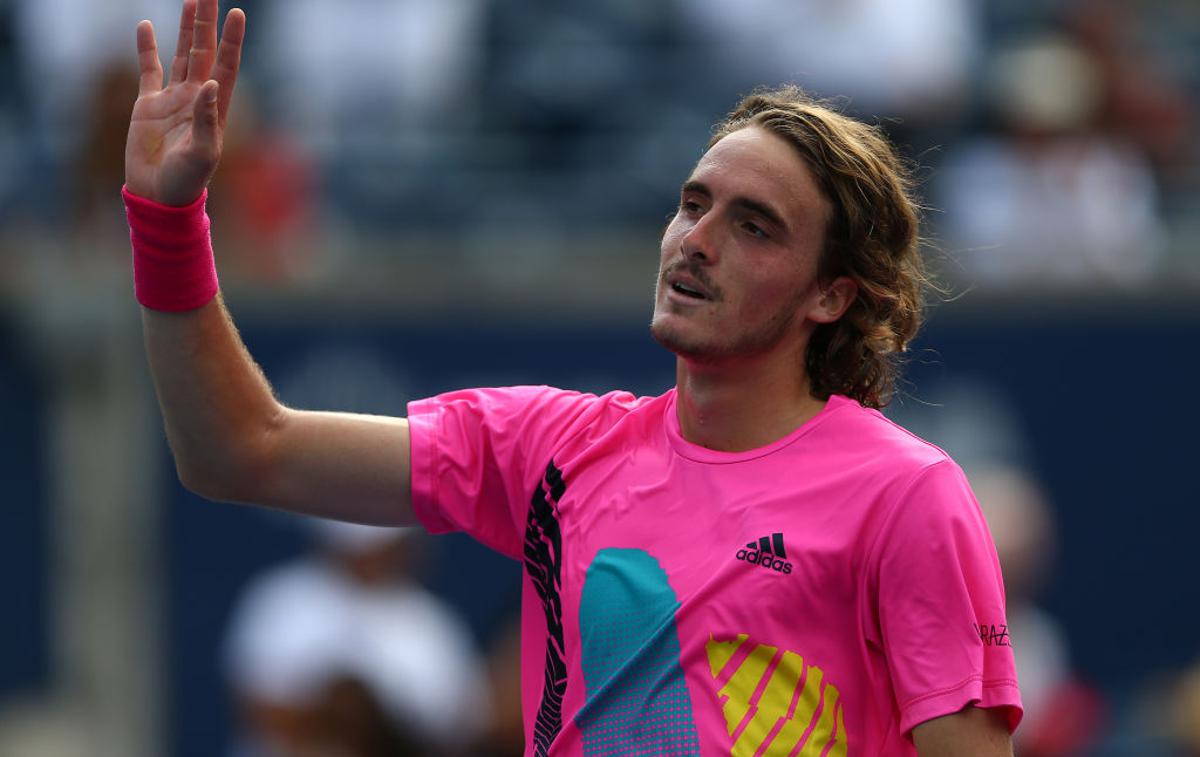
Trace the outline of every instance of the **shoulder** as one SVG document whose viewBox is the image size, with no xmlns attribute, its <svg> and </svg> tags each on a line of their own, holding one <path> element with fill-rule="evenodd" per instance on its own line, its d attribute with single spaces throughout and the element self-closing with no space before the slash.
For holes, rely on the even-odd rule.
<svg viewBox="0 0 1200 757">
<path fill-rule="evenodd" d="M 878 411 L 866 408 L 847 398 L 833 398 L 829 420 L 822 429 L 821 451 L 826 457 L 826 467 L 839 470 L 844 484 L 870 510 L 876 534 L 867 541 L 874 542 L 879 535 L 902 530 L 902 522 L 919 529 L 932 526 L 934 522 L 946 523 L 983 520 L 963 470 L 944 450 L 891 421 Z"/>
<path fill-rule="evenodd" d="M 958 468 L 945 451 L 892 421 L 877 410 L 867 408 L 846 397 L 835 396 L 830 398 L 827 410 L 828 420 L 822 427 L 822 433 L 828 443 L 843 451 L 849 462 L 867 471 L 887 473 L 889 478 L 908 479 L 931 467 L 947 464 L 953 468 Z"/>
<path fill-rule="evenodd" d="M 473 410 L 480 413 L 511 415 L 521 415 L 535 412 L 552 413 L 568 416 L 596 417 L 606 415 L 620 416 L 661 398 L 638 397 L 627 391 L 613 391 L 600 395 L 544 385 L 519 385 L 503 387 L 477 388 L 455 390 L 410 403 L 410 414 L 450 407 Z"/>
<path fill-rule="evenodd" d="M 572 437 L 584 431 L 609 428 L 630 414 L 642 412 L 663 401 L 665 397 L 638 397 L 627 391 L 614 391 L 599 395 L 541 385 L 527 385 L 506 387 L 467 389 L 450 392 L 409 404 L 409 423 L 427 418 L 452 419 L 454 424 L 477 423 L 498 435 Z"/>
</svg>

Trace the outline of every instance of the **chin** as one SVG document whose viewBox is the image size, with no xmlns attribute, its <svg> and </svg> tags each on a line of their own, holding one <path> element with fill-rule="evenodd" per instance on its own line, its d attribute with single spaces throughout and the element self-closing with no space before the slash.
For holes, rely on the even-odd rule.
<svg viewBox="0 0 1200 757">
<path fill-rule="evenodd" d="M 711 365 L 741 358 L 755 358 L 779 349 L 784 342 L 786 332 L 782 329 L 772 329 L 757 333 L 751 333 L 715 335 L 710 333 L 696 333 L 696 329 L 687 329 L 688 324 L 672 323 L 671 317 L 660 318 L 657 313 L 650 326 L 651 335 L 661 345 L 679 357 L 693 363 Z"/>
<path fill-rule="evenodd" d="M 653 339 L 669 351 L 678 353 L 683 343 L 679 330 L 664 322 L 664 318 L 656 312 L 650 324 L 650 333 Z"/>
<path fill-rule="evenodd" d="M 652 322 L 650 328 L 651 336 L 662 346 L 679 357 L 698 362 L 707 362 L 719 357 L 719 350 L 715 349 L 713 345 L 694 335 L 689 335 L 656 317 Z"/>
</svg>

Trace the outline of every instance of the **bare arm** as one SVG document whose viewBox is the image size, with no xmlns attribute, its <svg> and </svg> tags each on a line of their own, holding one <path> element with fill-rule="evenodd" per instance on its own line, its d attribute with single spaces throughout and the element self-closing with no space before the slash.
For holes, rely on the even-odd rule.
<svg viewBox="0 0 1200 757">
<path fill-rule="evenodd" d="M 398 524 L 411 522 L 408 424 L 404 419 L 347 414 L 295 411 L 280 404 L 247 351 L 219 297 L 201 308 L 177 314 L 143 309 L 144 342 L 164 421 L 181 479 L 191 490 L 214 499 L 261 504 L 288 510 L 365 523 Z M 126 183 L 133 193 L 164 204 L 180 206 L 193 202 L 205 188 L 219 161 L 222 138 L 238 70 L 246 16 L 237 8 L 229 13 L 217 48 L 217 0 L 185 0 L 176 55 L 166 88 L 153 30 L 148 21 L 140 23 L 137 32 L 141 80 L 126 149 Z"/>
<path fill-rule="evenodd" d="M 995 710 L 968 706 L 959 712 L 922 723 L 913 729 L 913 740 L 920 757 L 1012 757 L 1013 753 L 1010 736 L 1001 713 Z"/>
</svg>

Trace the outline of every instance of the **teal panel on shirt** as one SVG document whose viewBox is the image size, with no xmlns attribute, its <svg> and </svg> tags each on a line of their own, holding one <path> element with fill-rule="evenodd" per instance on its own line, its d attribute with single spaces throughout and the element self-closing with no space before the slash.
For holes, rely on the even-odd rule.
<svg viewBox="0 0 1200 757">
<path fill-rule="evenodd" d="M 589 567 L 582 592 L 579 622 L 582 640 L 582 668 L 586 689 L 586 702 L 574 719 L 583 737 L 584 754 L 592 757 L 637 754 L 672 755 L 699 755 L 699 749 L 690 700 L 680 662 L 680 647 L 674 616 L 680 605 L 657 559 L 640 549 L 601 549 Z"/>
</svg>

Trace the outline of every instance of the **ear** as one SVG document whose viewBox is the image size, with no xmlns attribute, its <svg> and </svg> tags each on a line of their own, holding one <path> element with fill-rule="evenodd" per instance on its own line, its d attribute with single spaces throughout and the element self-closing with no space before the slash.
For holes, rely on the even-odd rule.
<svg viewBox="0 0 1200 757">
<path fill-rule="evenodd" d="M 858 287 L 854 280 L 847 276 L 836 277 L 832 282 L 821 286 L 820 297 L 808 313 L 808 319 L 817 323 L 826 324 L 835 322 L 842 317 L 857 297 Z"/>
</svg>

